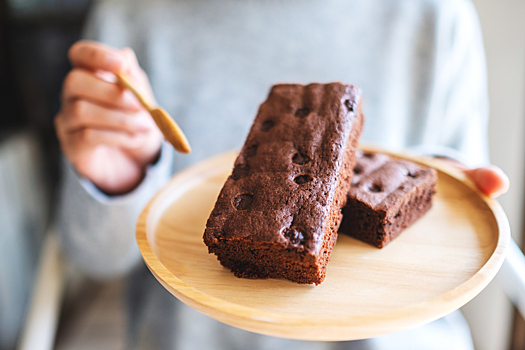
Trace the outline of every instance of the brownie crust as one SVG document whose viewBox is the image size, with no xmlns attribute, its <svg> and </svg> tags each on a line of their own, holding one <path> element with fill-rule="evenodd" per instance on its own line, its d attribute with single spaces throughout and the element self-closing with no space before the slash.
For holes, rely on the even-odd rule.
<svg viewBox="0 0 525 350">
<path fill-rule="evenodd" d="M 405 160 L 393 158 L 384 154 L 364 152 L 359 149 L 356 153 L 357 160 L 346 205 L 343 209 L 343 219 L 339 231 L 379 248 L 384 247 L 404 230 L 416 221 L 431 208 L 432 198 L 436 191 L 437 177 L 437 172 L 433 169 Z"/>
<path fill-rule="evenodd" d="M 221 264 L 231 269 L 235 276 L 253 278 L 284 278 L 298 283 L 319 284 L 324 280 L 326 269 L 342 217 L 341 208 L 345 205 L 355 160 L 355 153 L 363 122 L 361 110 L 361 92 L 356 86 L 333 83 L 329 84 L 294 85 L 290 84 L 276 85 L 271 89 L 268 99 L 261 105 L 245 143 L 235 163 L 234 168 L 223 187 L 207 223 L 203 239 L 210 253 L 216 254 Z"/>
</svg>

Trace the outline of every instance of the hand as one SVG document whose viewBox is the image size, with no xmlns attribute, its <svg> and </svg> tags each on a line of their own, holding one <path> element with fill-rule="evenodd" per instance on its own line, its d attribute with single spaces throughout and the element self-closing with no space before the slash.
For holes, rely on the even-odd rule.
<svg viewBox="0 0 525 350">
<path fill-rule="evenodd" d="M 467 168 L 464 164 L 452 159 L 444 157 L 437 157 L 446 161 L 462 170 L 476 185 L 482 192 L 488 196 L 495 198 L 507 192 L 510 184 L 508 176 L 498 167 L 494 165 L 488 165 L 483 167 L 472 169 Z"/>
<path fill-rule="evenodd" d="M 489 165 L 484 167 L 473 169 L 465 169 L 463 170 L 469 178 L 473 179 L 472 180 L 482 192 L 493 198 L 499 197 L 498 196 L 507 192 L 510 184 L 508 176 L 498 167 L 494 165 Z"/>
<path fill-rule="evenodd" d="M 79 41 L 69 49 L 69 58 L 74 68 L 67 76 L 63 84 L 61 109 L 55 119 L 55 126 L 63 153 L 75 167 L 79 173 L 89 179 L 102 191 L 108 194 L 122 194 L 130 191 L 140 184 L 145 174 L 146 167 L 158 158 L 162 141 L 162 135 L 149 114 L 140 104 L 130 91 L 125 90 L 116 84 L 115 73 L 125 73 L 154 101 L 148 78 L 139 65 L 133 51 L 128 48 L 120 50 L 96 42 L 86 41 Z"/>
</svg>

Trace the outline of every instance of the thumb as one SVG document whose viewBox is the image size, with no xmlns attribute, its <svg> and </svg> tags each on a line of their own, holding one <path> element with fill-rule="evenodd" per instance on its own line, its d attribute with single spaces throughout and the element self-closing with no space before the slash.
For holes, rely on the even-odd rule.
<svg viewBox="0 0 525 350">
<path fill-rule="evenodd" d="M 81 40 L 72 45 L 68 52 L 68 56 L 70 61 L 73 66 L 95 71 L 102 70 L 117 74 L 127 70 L 125 58 L 119 50 L 99 42 Z"/>
<path fill-rule="evenodd" d="M 510 184 L 508 176 L 498 167 L 494 165 L 490 165 L 483 167 L 474 169 L 464 170 L 465 174 L 474 181 L 474 182 L 481 191 L 487 195 L 494 198 L 498 196 L 507 192 L 509 188 Z"/>
</svg>

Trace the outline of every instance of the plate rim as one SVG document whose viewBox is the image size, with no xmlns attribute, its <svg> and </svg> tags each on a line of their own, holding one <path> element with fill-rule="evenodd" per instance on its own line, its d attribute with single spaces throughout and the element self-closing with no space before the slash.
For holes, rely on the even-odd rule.
<svg viewBox="0 0 525 350">
<path fill-rule="evenodd" d="M 209 169 L 213 164 L 220 163 L 225 159 L 235 159 L 238 151 L 229 151 L 204 160 L 175 174 L 166 185 L 159 190 L 142 211 L 136 224 L 136 239 L 143 259 L 154 276 L 167 290 L 184 303 L 203 313 L 220 321 L 242 329 L 263 334 L 293 339 L 310 340 L 349 340 L 362 339 L 416 327 L 442 317 L 464 305 L 482 291 L 495 276 L 504 261 L 507 248 L 510 242 L 510 228 L 508 220 L 501 206 L 497 201 L 481 193 L 463 172 L 444 161 L 436 158 L 418 156 L 405 152 L 391 152 L 375 146 L 367 145 L 360 145 L 359 149 L 384 153 L 394 157 L 407 159 L 433 168 L 465 184 L 481 198 L 492 212 L 498 228 L 498 237 L 495 249 L 490 257 L 480 269 L 470 278 L 455 288 L 435 298 L 399 309 L 377 312 L 365 315 L 345 315 L 307 319 L 299 316 L 283 315 L 238 304 L 209 295 L 187 284 L 172 273 L 160 260 L 154 252 L 148 241 L 146 229 L 151 207 L 161 199 L 166 190 L 189 178 L 200 168 Z M 327 327 L 335 331 L 330 332 L 313 332 L 308 336 L 297 336 L 307 329 L 321 328 L 326 331 Z M 272 329 L 280 325 L 293 329 L 297 328 L 297 332 L 276 332 Z M 378 318 L 380 324 L 389 330 L 382 332 L 375 332 L 367 330 L 378 323 Z M 352 327 L 362 336 L 355 337 L 350 329 L 346 332 L 341 330 Z M 204 178 L 210 178 L 219 174 L 223 170 L 215 170 Z M 161 274 L 170 278 L 160 277 Z M 400 312 L 403 316 L 400 320 Z"/>
</svg>

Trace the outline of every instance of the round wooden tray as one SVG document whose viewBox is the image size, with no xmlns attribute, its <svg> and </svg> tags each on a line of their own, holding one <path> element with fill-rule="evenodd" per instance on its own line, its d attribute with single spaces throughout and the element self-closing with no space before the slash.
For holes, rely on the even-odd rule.
<svg viewBox="0 0 525 350">
<path fill-rule="evenodd" d="M 437 319 L 459 308 L 479 293 L 493 278 L 503 262 L 510 235 L 508 220 L 497 202 L 479 193 L 460 171 L 455 170 L 436 160 L 407 158 L 436 167 L 439 173 L 438 187 L 432 209 L 385 248 L 379 249 L 340 234 L 329 264 L 325 281 L 319 286 L 298 284 L 284 280 L 269 279 L 257 280 L 236 278 L 229 270 L 221 266 L 215 256 L 208 253 L 202 239 L 206 221 L 225 180 L 231 171 L 237 153 L 232 152 L 205 161 L 179 173 L 154 197 L 141 214 L 137 226 L 137 242 L 147 266 L 164 287 L 183 302 L 203 313 L 225 323 L 242 329 L 273 336 L 305 340 L 350 340 L 367 338 L 415 327 Z"/>
</svg>

